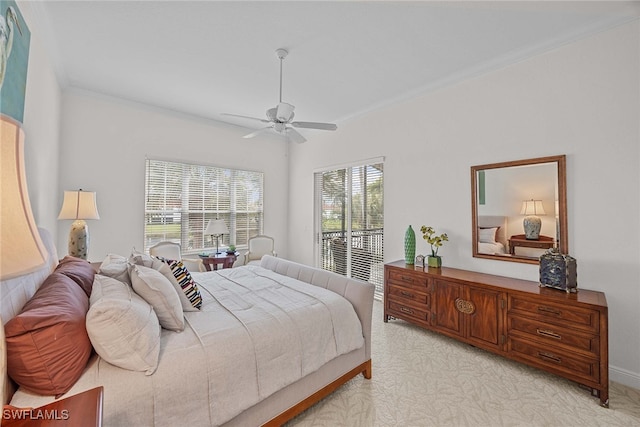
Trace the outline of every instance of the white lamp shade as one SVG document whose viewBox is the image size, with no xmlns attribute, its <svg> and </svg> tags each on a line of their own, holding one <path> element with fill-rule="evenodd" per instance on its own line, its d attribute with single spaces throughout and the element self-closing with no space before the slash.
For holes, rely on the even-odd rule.
<svg viewBox="0 0 640 427">
<path fill-rule="evenodd" d="M 34 220 L 29 200 L 24 163 L 24 134 L 18 122 L 2 114 L 0 131 L 1 147 L 1 162 L 0 241 L 0 279 L 4 280 L 25 273 L 32 271 L 43 265 L 48 257 L 45 246 L 42 242 Z"/>
<path fill-rule="evenodd" d="M 64 198 L 62 207 L 58 217 L 59 220 L 66 219 L 91 219 L 93 220 L 100 219 L 97 209 L 96 198 L 96 193 L 87 191 L 77 190 L 79 191 L 64 191 Z"/>
<path fill-rule="evenodd" d="M 523 201 L 523 202 L 520 214 L 523 215 L 545 215 L 545 213 L 542 202 L 541 200 L 535 200 L 527 200 Z"/>
<path fill-rule="evenodd" d="M 206 228 L 204 232 L 205 235 L 217 235 L 228 234 L 229 231 L 224 220 L 220 219 L 214 219 L 209 221 Z"/>
</svg>

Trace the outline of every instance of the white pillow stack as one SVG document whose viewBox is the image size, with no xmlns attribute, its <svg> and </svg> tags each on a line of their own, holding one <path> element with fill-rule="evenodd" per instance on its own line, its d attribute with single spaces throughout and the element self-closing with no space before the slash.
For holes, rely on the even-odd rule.
<svg viewBox="0 0 640 427">
<path fill-rule="evenodd" d="M 122 368 L 137 371 L 143 371 L 148 375 L 154 374 L 158 364 L 160 345 L 160 326 L 156 315 L 150 305 L 126 284 L 113 278 L 96 274 L 90 299 L 90 307 L 86 317 L 86 329 L 92 344 L 97 353 L 106 361 Z"/>
<path fill-rule="evenodd" d="M 185 326 L 184 311 L 199 311 L 201 299 L 195 282 L 191 288 L 179 283 L 167 260 L 162 260 L 134 251 L 129 258 L 113 254 L 109 254 L 102 263 L 95 277 L 90 302 L 90 307 L 86 317 L 86 326 L 89 337 L 95 350 L 105 361 L 122 368 L 137 371 L 143 371 L 150 376 L 157 368 L 160 346 L 160 332 L 162 328 L 177 332 L 183 331 Z M 197 307 L 193 296 L 194 288 L 197 293 Z M 185 268 L 181 275 L 189 275 Z"/>
</svg>

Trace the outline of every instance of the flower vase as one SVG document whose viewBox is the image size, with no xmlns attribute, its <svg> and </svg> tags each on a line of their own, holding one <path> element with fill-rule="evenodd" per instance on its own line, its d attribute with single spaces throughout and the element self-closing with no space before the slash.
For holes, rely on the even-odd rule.
<svg viewBox="0 0 640 427">
<path fill-rule="evenodd" d="M 440 268 L 442 265 L 442 260 L 441 256 L 435 255 L 429 255 L 428 258 L 428 267 L 435 268 Z"/>
<path fill-rule="evenodd" d="M 405 233 L 404 247 L 405 253 L 405 263 L 408 265 L 413 265 L 415 261 L 415 257 L 416 239 L 414 231 L 410 225 Z"/>
</svg>

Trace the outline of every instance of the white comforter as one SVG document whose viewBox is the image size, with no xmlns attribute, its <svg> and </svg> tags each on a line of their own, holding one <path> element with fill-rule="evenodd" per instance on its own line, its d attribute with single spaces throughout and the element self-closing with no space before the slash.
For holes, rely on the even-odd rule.
<svg viewBox="0 0 640 427">
<path fill-rule="evenodd" d="M 505 246 L 499 242 L 492 243 L 478 242 L 478 252 L 484 254 L 490 254 L 494 255 L 506 254 Z"/>
<path fill-rule="evenodd" d="M 157 371 L 150 376 L 117 368 L 96 357 L 90 363 L 86 371 L 68 395 L 99 385 L 105 385 L 104 405 L 109 407 L 109 418 L 104 418 L 105 426 L 136 425 L 174 426 L 179 425 L 205 426 L 222 424 L 279 389 L 316 370 L 328 361 L 364 345 L 361 325 L 351 304 L 338 294 L 273 272 L 257 266 L 246 267 L 203 273 L 192 273 L 203 295 L 203 306 L 201 312 L 185 312 L 187 326 L 182 333 L 162 330 L 160 361 Z M 48 398 L 40 398 L 19 390 L 11 403 L 20 406 L 38 406 Z"/>
<path fill-rule="evenodd" d="M 215 316 L 188 313 L 187 319 L 193 329 L 197 333 L 206 353 L 214 356 L 209 358 L 208 372 L 214 412 L 220 414 L 220 421 L 225 421 L 283 387 L 316 370 L 331 359 L 362 346 L 364 342 L 360 323 L 351 304 L 339 295 L 256 266 L 222 270 L 217 274 L 194 274 L 194 278 L 200 285 L 202 293 L 208 293 L 211 300 L 203 295 L 205 301 L 202 310 Z"/>
</svg>

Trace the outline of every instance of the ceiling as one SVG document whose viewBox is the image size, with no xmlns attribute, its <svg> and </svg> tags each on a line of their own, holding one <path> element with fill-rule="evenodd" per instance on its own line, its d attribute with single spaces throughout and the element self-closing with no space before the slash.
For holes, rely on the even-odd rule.
<svg viewBox="0 0 640 427">
<path fill-rule="evenodd" d="M 261 127 L 253 122 L 219 115 L 223 112 L 264 118 L 267 109 L 278 104 L 279 63 L 274 50 L 284 48 L 290 52 L 283 64 L 283 101 L 296 105 L 296 120 L 340 123 L 365 113 L 496 69 L 634 19 L 640 15 L 640 2 L 548 1 L 531 2 L 435 1 L 402 2 L 396 1 L 355 2 L 345 1 L 318 2 L 172 1 L 57 1 L 30 2 L 35 12 L 37 33 L 49 52 L 61 84 L 65 87 L 91 91 L 202 118 L 228 122 L 252 128 Z M 302 130 L 308 138 L 316 130 Z"/>
</svg>

